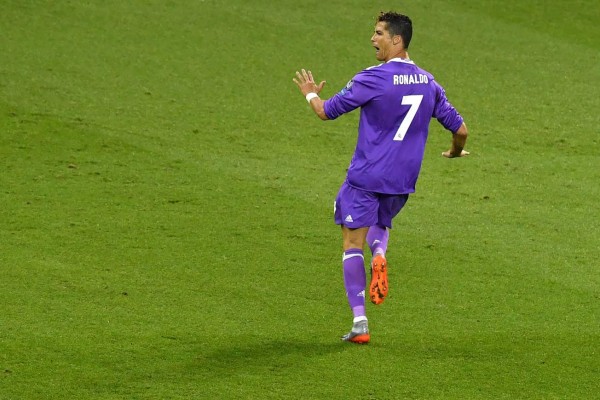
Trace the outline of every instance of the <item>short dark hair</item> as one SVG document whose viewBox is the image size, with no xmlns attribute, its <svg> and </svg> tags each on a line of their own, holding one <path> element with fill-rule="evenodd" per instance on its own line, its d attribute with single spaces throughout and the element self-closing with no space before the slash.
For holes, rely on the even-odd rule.
<svg viewBox="0 0 600 400">
<path fill-rule="evenodd" d="M 391 12 L 381 12 L 377 19 L 377 22 L 387 22 L 387 29 L 393 37 L 395 35 L 401 35 L 405 49 L 408 49 L 412 36 L 412 21 L 408 16 L 404 15 L 394 12 L 390 11 Z"/>
</svg>

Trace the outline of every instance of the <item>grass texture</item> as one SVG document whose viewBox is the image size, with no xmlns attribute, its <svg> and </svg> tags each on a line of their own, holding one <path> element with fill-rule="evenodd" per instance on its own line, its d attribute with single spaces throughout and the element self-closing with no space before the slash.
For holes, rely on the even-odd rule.
<svg viewBox="0 0 600 400">
<path fill-rule="evenodd" d="M 127 1 L 4 1 L 0 19 L 0 399 L 599 399 L 600 349 L 599 159 L 600 9 L 595 1 L 414 1 L 403 4 L 379 1 Z M 357 112 L 327 123 L 315 118 L 291 81 L 296 69 L 307 68 L 327 83 L 322 96 L 333 96 L 357 71 L 377 63 L 369 41 L 377 12 L 394 8 L 411 16 L 415 24 L 410 56 L 440 81 L 470 127 L 469 158 L 449 161 L 439 155 L 449 147 L 450 137 L 434 120 L 417 190 L 395 222 L 390 241 L 390 296 L 382 306 L 367 306 L 373 342 L 364 347 L 338 341 L 351 325 L 341 274 L 341 234 L 332 219 L 332 204 L 355 145 Z"/>
</svg>

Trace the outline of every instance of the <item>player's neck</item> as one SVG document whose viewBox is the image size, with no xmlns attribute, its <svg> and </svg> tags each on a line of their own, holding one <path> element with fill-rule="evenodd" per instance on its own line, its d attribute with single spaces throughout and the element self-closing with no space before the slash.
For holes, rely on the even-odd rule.
<svg viewBox="0 0 600 400">
<path fill-rule="evenodd" d="M 395 59 L 399 58 L 403 60 L 410 60 L 409 55 L 405 49 L 402 49 L 398 51 L 393 53 L 385 62 L 387 62 L 391 60 L 391 59 Z"/>
</svg>

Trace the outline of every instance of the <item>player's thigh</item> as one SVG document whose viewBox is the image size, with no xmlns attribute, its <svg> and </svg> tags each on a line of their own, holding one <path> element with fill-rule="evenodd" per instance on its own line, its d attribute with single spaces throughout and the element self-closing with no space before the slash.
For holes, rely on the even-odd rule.
<svg viewBox="0 0 600 400">
<path fill-rule="evenodd" d="M 334 219 L 336 224 L 345 226 L 352 229 L 368 227 L 376 223 L 378 216 L 379 203 L 377 194 L 370 192 L 354 188 L 350 186 L 345 182 L 339 190 L 334 206 Z"/>
<path fill-rule="evenodd" d="M 381 194 L 378 201 L 379 205 L 378 211 L 377 224 L 392 228 L 392 221 L 395 216 L 400 212 L 408 200 L 409 194 L 395 195 L 389 195 Z"/>
</svg>

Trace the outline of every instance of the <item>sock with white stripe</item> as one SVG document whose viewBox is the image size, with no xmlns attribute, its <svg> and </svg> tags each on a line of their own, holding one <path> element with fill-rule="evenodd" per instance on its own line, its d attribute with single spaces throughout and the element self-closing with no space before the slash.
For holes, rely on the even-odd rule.
<svg viewBox="0 0 600 400">
<path fill-rule="evenodd" d="M 363 251 L 360 249 L 349 249 L 344 252 L 343 259 L 343 263 L 344 283 L 349 304 L 355 318 L 365 316 L 365 298 L 366 276 Z"/>
</svg>

